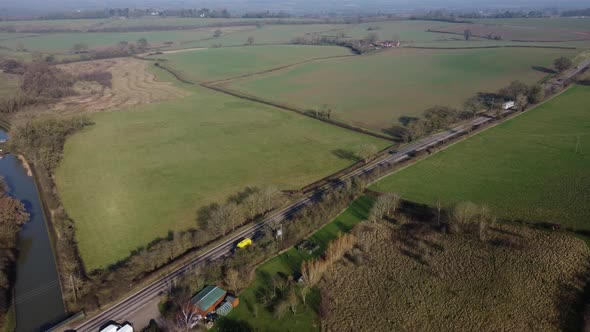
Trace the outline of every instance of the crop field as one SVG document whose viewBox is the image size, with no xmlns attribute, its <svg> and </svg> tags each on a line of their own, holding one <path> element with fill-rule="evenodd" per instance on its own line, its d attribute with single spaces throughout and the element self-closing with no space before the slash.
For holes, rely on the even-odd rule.
<svg viewBox="0 0 590 332">
<path fill-rule="evenodd" d="M 575 86 L 559 96 L 518 117 L 457 144 L 384 179 L 371 187 L 379 191 L 396 191 L 409 200 L 432 204 L 438 199 L 448 204 L 466 200 L 487 204 L 494 209 L 501 218 L 526 221 L 559 223 L 579 229 L 590 229 L 590 178 L 587 173 L 590 168 L 590 110 L 588 106 L 590 99 L 590 86 Z"/>
<path fill-rule="evenodd" d="M 586 40 L 590 39 L 590 31 L 581 31 L 544 27 L 524 27 L 508 25 L 495 25 L 473 24 L 454 24 L 445 28 L 437 29 L 438 30 L 456 34 L 463 36 L 465 30 L 469 29 L 473 35 L 480 37 L 485 37 L 490 35 L 495 36 L 499 36 L 504 40 L 531 41 L 559 41 Z"/>
<path fill-rule="evenodd" d="M 362 246 L 356 262 L 346 261 L 337 264 L 321 284 L 322 294 L 330 299 L 322 330 L 330 331 L 482 331 L 522 331 L 526 330 L 543 331 L 576 330 L 579 318 L 573 308 L 582 294 L 585 282 L 579 277 L 588 274 L 590 250 L 583 241 L 564 234 L 552 233 L 521 227 L 498 225 L 488 229 L 486 242 L 470 234 L 447 234 L 416 227 L 393 228 L 386 225 L 368 223 L 356 233 Z"/>
<path fill-rule="evenodd" d="M 296 189 L 350 165 L 349 160 L 339 158 L 334 151 L 341 149 L 353 149 L 368 143 L 384 149 L 389 143 L 328 125 L 305 117 L 216 93 L 191 85 L 191 95 L 177 100 L 131 108 L 124 112 L 104 112 L 92 114 L 91 120 L 96 124 L 69 138 L 65 147 L 64 159 L 56 173 L 56 180 L 65 208 L 76 224 L 76 237 L 85 266 L 90 270 L 107 265 L 127 256 L 129 252 L 172 230 L 179 230 L 194 226 L 196 209 L 211 202 L 220 202 L 249 185 L 274 185 L 282 189 Z M 109 239 L 109 246 L 104 246 L 104 239 Z M 157 77 L 166 77 L 165 72 Z"/>
<path fill-rule="evenodd" d="M 532 66 L 551 67 L 553 59 L 562 55 L 573 56 L 575 51 L 568 50 L 518 48 L 514 49 L 440 50 L 402 49 L 387 50 L 374 54 L 305 64 L 277 72 L 230 82 L 225 86 L 244 93 L 306 109 L 313 109 L 325 104 L 332 108 L 332 118 L 370 129 L 381 131 L 399 123 L 399 117 L 420 115 L 425 109 L 435 105 L 461 106 L 464 100 L 480 92 L 496 91 L 516 78 L 530 84 L 541 79 L 547 74 L 533 69 Z"/>
<path fill-rule="evenodd" d="M 187 79 L 194 82 L 202 82 L 223 79 L 257 72 L 312 59 L 326 57 L 352 55 L 349 49 L 341 47 L 331 46 L 276 45 L 275 45 L 273 46 L 252 46 L 206 49 L 153 56 L 153 58 L 169 60 L 164 65 L 173 69 Z"/>
</svg>

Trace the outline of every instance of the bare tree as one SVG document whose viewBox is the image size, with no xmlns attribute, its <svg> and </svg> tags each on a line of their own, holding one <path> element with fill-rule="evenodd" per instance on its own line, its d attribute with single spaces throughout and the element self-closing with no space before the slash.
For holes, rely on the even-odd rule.
<svg viewBox="0 0 590 332">
<path fill-rule="evenodd" d="M 247 45 L 252 45 L 254 42 L 254 37 L 251 36 L 247 38 Z"/>
<path fill-rule="evenodd" d="M 479 112 L 483 109 L 483 105 L 481 101 L 478 97 L 473 97 L 468 99 L 464 102 L 464 106 L 467 112 L 474 118 L 476 117 L 478 112 Z"/>
<path fill-rule="evenodd" d="M 378 152 L 378 148 L 375 145 L 367 143 L 363 143 L 365 144 L 360 145 L 356 153 L 357 157 L 364 162 L 367 162 L 372 156 Z"/>
<path fill-rule="evenodd" d="M 469 40 L 472 35 L 472 33 L 470 29 L 465 29 L 464 32 L 464 38 L 466 41 Z"/>
<path fill-rule="evenodd" d="M 224 280 L 224 281 L 230 290 L 235 294 L 237 294 L 240 287 L 241 281 L 241 279 L 239 273 L 236 269 L 230 268 L 226 273 Z"/>
<path fill-rule="evenodd" d="M 437 214 L 437 223 L 440 227 L 441 218 L 442 202 L 439 197 L 436 202 Z"/>
<path fill-rule="evenodd" d="M 197 325 L 199 320 L 199 316 L 196 311 L 194 305 L 190 301 L 186 301 L 180 308 L 175 317 L 172 325 L 172 329 L 177 332 L 187 332 L 193 329 Z"/>
<path fill-rule="evenodd" d="M 573 64 L 571 60 L 569 58 L 565 57 L 562 56 L 554 60 L 554 65 L 555 69 L 559 72 L 562 72 L 570 68 Z"/>
<path fill-rule="evenodd" d="M 525 110 L 528 104 L 528 99 L 526 95 L 522 94 L 518 94 L 515 100 L 515 107 L 518 111 L 522 111 Z"/>
<path fill-rule="evenodd" d="M 326 263 L 319 259 L 311 259 L 303 262 L 302 265 L 301 271 L 304 281 L 308 286 L 312 287 L 320 281 L 322 276 L 326 269 Z"/>
<path fill-rule="evenodd" d="M 370 43 L 375 43 L 378 39 L 378 34 L 375 32 L 371 32 L 366 36 L 365 40 Z"/>
<path fill-rule="evenodd" d="M 368 217 L 369 221 L 376 222 L 380 221 L 386 216 L 392 216 L 396 212 L 400 205 L 401 197 L 396 193 L 387 193 L 378 197 L 371 210 Z"/>
<path fill-rule="evenodd" d="M 297 308 L 299 304 L 299 299 L 296 294 L 292 286 L 291 289 L 290 289 L 286 299 L 289 309 L 291 310 L 293 314 L 296 314 Z"/>
</svg>

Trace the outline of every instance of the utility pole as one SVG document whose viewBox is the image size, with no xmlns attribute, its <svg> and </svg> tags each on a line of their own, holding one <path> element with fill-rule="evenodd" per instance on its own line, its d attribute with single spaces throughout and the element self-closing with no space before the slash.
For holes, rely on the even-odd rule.
<svg viewBox="0 0 590 332">
<path fill-rule="evenodd" d="M 581 154 L 581 148 L 580 137 L 578 134 L 577 139 L 577 141 L 575 150 L 575 154 L 579 153 L 578 152 L 579 149 Z"/>
</svg>

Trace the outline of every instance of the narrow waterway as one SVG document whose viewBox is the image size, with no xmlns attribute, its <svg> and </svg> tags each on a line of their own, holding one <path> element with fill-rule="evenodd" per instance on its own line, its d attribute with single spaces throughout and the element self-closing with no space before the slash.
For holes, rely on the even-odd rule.
<svg viewBox="0 0 590 332">
<path fill-rule="evenodd" d="M 61 295 L 61 291 L 54 256 L 40 199 L 36 187 L 34 179 L 28 175 L 18 159 L 13 155 L 8 155 L 0 160 L 0 174 L 4 179 L 10 189 L 10 195 L 24 203 L 27 211 L 31 216 L 30 220 L 25 224 L 19 235 L 19 255 L 17 263 L 15 290 L 15 296 L 17 323 L 17 332 L 24 332 L 41 331 L 65 317 L 65 311 Z M 0 130 L 0 140 L 6 138 L 6 133 Z"/>
</svg>

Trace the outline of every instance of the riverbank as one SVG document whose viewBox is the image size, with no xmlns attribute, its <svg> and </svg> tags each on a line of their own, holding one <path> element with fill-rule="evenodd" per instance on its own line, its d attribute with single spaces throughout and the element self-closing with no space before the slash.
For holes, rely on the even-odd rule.
<svg viewBox="0 0 590 332">
<path fill-rule="evenodd" d="M 23 156 L 8 155 L 0 160 L 0 173 L 5 179 L 11 189 L 10 196 L 24 202 L 26 210 L 30 215 L 30 221 L 20 230 L 18 242 L 18 256 L 16 267 L 15 281 L 13 287 L 14 293 L 13 302 L 16 320 L 16 332 L 44 330 L 64 317 L 66 312 L 62 298 L 62 293 L 47 223 L 43 205 L 34 176 L 33 169 Z"/>
</svg>

